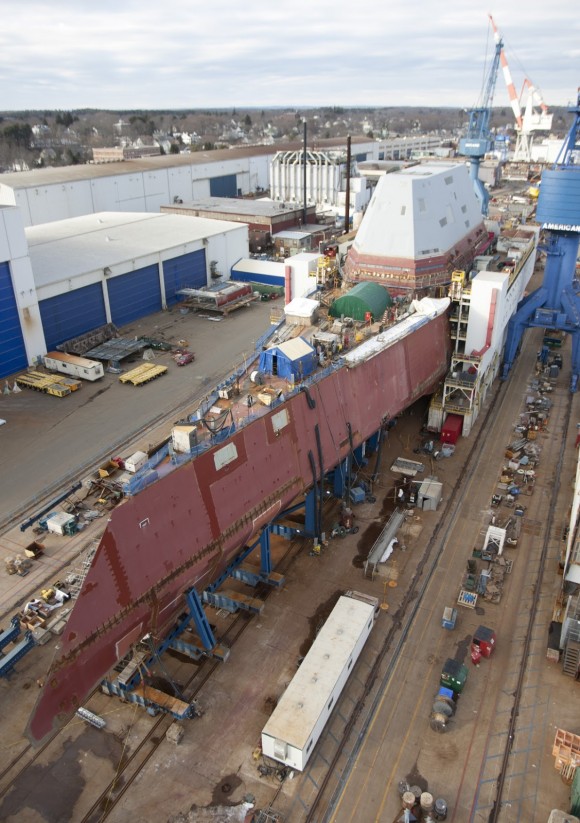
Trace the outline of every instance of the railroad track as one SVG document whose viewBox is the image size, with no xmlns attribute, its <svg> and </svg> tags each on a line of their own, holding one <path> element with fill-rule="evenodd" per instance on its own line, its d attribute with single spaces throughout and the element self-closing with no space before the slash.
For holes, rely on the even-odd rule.
<svg viewBox="0 0 580 823">
<path fill-rule="evenodd" d="M 379 697 L 389 683 L 397 660 L 403 649 L 414 618 L 423 603 L 427 589 L 449 536 L 459 516 L 469 482 L 474 477 L 486 440 L 480 437 L 474 440 L 461 473 L 449 497 L 450 502 L 426 547 L 382 645 L 366 676 L 363 692 L 351 711 L 342 737 L 322 783 L 318 782 L 316 794 L 309 799 L 307 815 L 299 819 L 321 823 L 330 821 L 376 709 Z M 95 801 L 82 819 L 88 823 L 105 820 L 112 812 L 159 747 L 172 720 L 165 714 L 155 720 L 148 732 L 123 761 L 123 767 Z M 524 680 L 527 656 L 545 565 L 546 554 L 554 518 L 554 503 L 559 493 L 559 482 L 552 487 L 549 515 L 523 652 L 523 657 L 506 746 L 498 779 L 495 803 L 489 821 L 495 823 L 499 820 L 513 737 Z M 208 661 L 202 673 L 199 669 L 183 688 L 187 700 L 194 700 L 220 664 Z M 240 613 L 232 622 L 223 638 L 233 645 L 253 621 Z M 4 796 L 13 783 L 53 743 L 54 739 L 39 749 L 34 749 L 32 756 L 20 770 L 11 775 L 10 784 L 0 791 L 0 797 Z M 501 413 L 505 389 L 501 385 L 488 408 L 482 424 L 483 429 L 492 417 Z M 0 774 L 1 782 L 32 749 L 27 745 Z M 297 546 L 296 542 L 290 544 L 280 566 L 282 571 L 285 561 L 288 568 L 299 553 L 291 551 Z M 572 398 L 569 394 L 564 415 L 566 430 L 571 418 Z M 561 442 L 556 477 L 560 475 L 566 440 L 565 435 Z M 350 736 L 356 730 L 358 742 L 344 755 Z M 282 783 L 271 797 L 270 807 L 274 807 L 283 789 Z M 365 706 L 372 697 L 370 709 Z M 261 595 L 266 599 L 269 590 Z"/>
<path fill-rule="evenodd" d="M 307 823 L 327 823 L 334 819 L 334 814 L 364 740 L 366 733 L 374 718 L 382 696 L 390 683 L 399 657 L 403 652 L 414 619 L 421 606 L 425 607 L 426 593 L 450 535 L 460 515 L 470 481 L 474 478 L 486 444 L 485 437 L 475 438 L 466 460 L 464 469 L 459 475 L 449 497 L 450 503 L 427 545 L 380 648 L 366 675 L 363 689 L 355 703 L 348 712 L 343 735 L 338 741 L 333 756 L 329 760 L 326 752 L 324 777 L 320 779 L 320 761 L 310 765 L 303 774 L 302 787 L 294 797 L 289 810 L 283 808 L 282 787 L 278 788 L 270 803 L 272 810 L 279 799 L 282 804 L 281 813 L 289 820 L 303 820 Z M 533 583 L 534 594 L 523 647 L 518 679 L 500 772 L 497 778 L 495 802 L 489 819 L 490 823 L 499 822 L 509 762 L 526 673 L 531 639 L 555 514 L 555 504 L 559 491 L 559 481 L 551 486 L 548 518 L 538 572 Z M 563 414 L 564 434 L 561 441 L 555 475 L 559 479 L 566 446 L 572 408 L 572 396 L 568 393 Z M 505 396 L 505 384 L 500 384 L 481 424 L 481 429 L 485 431 L 494 416 L 501 415 Z M 336 711 L 340 713 L 340 703 Z"/>
<path fill-rule="evenodd" d="M 352 711 L 334 756 L 322 781 L 318 783 L 318 789 L 304 818 L 306 823 L 324 823 L 331 820 L 335 807 L 347 781 L 367 730 L 374 716 L 381 696 L 391 679 L 398 657 L 402 652 L 415 616 L 423 604 L 426 591 L 445 547 L 447 539 L 461 511 L 469 481 L 473 477 L 484 448 L 485 441 L 482 437 L 474 439 L 466 460 L 464 470 L 459 473 L 449 498 L 450 502 L 427 544 L 399 607 L 393 616 L 392 624 L 367 675 L 364 689 Z M 500 411 L 505 391 L 505 385 L 501 384 L 488 408 L 482 423 L 482 428 Z M 372 693 L 374 697 L 361 726 L 357 730 L 357 741 L 348 754 L 345 762 L 344 751 L 358 719 L 364 711 L 365 705 Z M 389 653 L 391 657 L 382 674 L 381 669 Z M 318 813 L 324 799 L 326 803 L 325 808 Z M 380 676 L 380 682 L 377 687 L 377 680 Z"/>
</svg>

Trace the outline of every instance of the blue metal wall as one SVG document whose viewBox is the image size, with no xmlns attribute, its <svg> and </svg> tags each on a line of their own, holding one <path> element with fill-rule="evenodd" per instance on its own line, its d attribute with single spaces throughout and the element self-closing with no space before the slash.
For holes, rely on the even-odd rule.
<svg viewBox="0 0 580 823">
<path fill-rule="evenodd" d="M 212 178 L 210 180 L 210 196 L 217 197 L 236 197 L 238 193 L 237 190 L 237 183 L 236 174 L 235 174 Z"/>
<path fill-rule="evenodd" d="M 207 285 L 207 275 L 205 249 L 200 250 L 180 256 L 163 262 L 163 272 L 166 302 L 168 306 L 175 304 L 179 299 L 176 294 L 178 290 L 186 287 L 193 288 L 199 288 Z"/>
<path fill-rule="evenodd" d="M 54 349 L 58 344 L 92 330 L 107 323 L 105 305 L 101 283 L 97 283 L 38 302 L 40 311 L 46 343 L 48 351 Z"/>
<path fill-rule="evenodd" d="M 9 264 L 0 262 L 0 377 L 4 377 L 19 371 L 28 365 L 19 316 L 16 303 Z"/>
<path fill-rule="evenodd" d="M 147 315 L 157 312 L 161 309 L 161 294 L 158 265 L 154 264 L 123 275 L 108 279 L 107 284 L 112 323 L 122 326 Z"/>
<path fill-rule="evenodd" d="M 258 274 L 251 272 L 240 271 L 233 268 L 231 270 L 231 279 L 236 281 L 253 283 L 252 282 L 281 287 L 285 287 L 285 280 L 283 276 Z"/>
</svg>

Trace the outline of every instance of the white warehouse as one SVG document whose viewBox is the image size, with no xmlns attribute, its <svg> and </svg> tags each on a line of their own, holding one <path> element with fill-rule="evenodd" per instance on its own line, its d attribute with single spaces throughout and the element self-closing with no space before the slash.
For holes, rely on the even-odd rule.
<svg viewBox="0 0 580 823">
<path fill-rule="evenodd" d="M 213 275 L 220 274 L 226 280 L 233 264 L 248 253 L 248 226 L 243 224 L 166 214 L 121 213 L 107 212 L 24 228 L 18 208 L 0 207 L 0 303 L 0 376 L 7 376 L 25 368 L 39 357 L 64 342 L 110 322 L 120 326 L 175 304 L 179 288 L 207 286 Z"/>
</svg>

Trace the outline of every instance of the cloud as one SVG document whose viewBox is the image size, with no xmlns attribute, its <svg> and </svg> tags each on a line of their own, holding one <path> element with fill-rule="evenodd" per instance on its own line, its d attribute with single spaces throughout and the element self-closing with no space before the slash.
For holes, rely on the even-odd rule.
<svg viewBox="0 0 580 823">
<path fill-rule="evenodd" d="M 50 3 L 3 0 L 3 26 L 0 35 L 0 71 L 5 109 L 94 107 L 114 109 L 300 105 L 408 105 L 469 107 L 475 103 L 495 47 L 485 8 L 453 0 L 440 7 L 427 0 L 411 0 L 397 4 L 376 0 L 360 0 L 357 4 L 323 0 L 251 0 L 245 3 L 219 0 L 206 4 L 172 0 L 150 6 L 130 0 L 104 0 L 98 5 L 81 0 L 54 0 Z M 518 0 L 506 0 L 496 15 L 516 85 L 520 88 L 527 75 L 541 88 L 548 105 L 562 104 L 576 96 L 580 25 L 573 0 L 563 0 L 551 8 L 548 20 L 544 2 L 528 0 L 524 15 Z M 500 71 L 497 81 L 495 103 L 507 106 L 508 99 Z"/>
</svg>

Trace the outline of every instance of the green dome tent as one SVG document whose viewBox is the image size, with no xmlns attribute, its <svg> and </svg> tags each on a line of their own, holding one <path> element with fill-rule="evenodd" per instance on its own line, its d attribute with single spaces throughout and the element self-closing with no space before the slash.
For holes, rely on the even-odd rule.
<svg viewBox="0 0 580 823">
<path fill-rule="evenodd" d="M 329 314 L 334 317 L 349 317 L 359 321 L 365 321 L 367 312 L 371 313 L 373 321 L 377 321 L 381 319 L 387 307 L 392 306 L 392 300 L 387 290 L 381 284 L 370 282 L 360 282 L 347 293 L 335 300 L 329 310 Z"/>
</svg>

